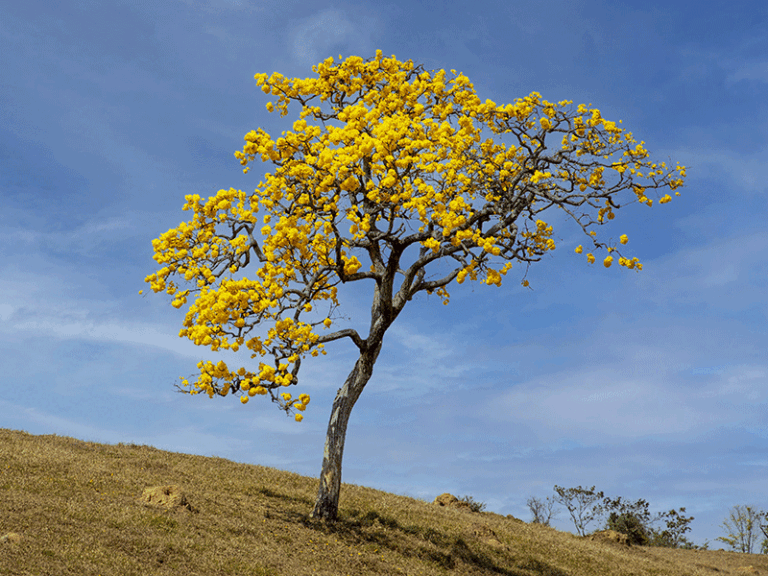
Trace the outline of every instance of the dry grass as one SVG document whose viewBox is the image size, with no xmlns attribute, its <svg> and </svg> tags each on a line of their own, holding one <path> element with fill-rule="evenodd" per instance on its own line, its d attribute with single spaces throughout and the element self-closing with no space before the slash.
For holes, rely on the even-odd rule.
<svg viewBox="0 0 768 576">
<path fill-rule="evenodd" d="M 37 436 L 0 428 L 0 537 L 0 574 L 27 575 L 287 575 L 375 575 L 380 576 L 465 574 L 578 576 L 768 574 L 768 557 L 726 552 L 638 548 L 580 538 L 570 534 L 491 513 L 440 507 L 420 500 L 348 484 L 342 486 L 339 523 L 329 526 L 309 518 L 318 486 L 316 479 L 265 467 L 235 463 L 222 459 L 171 453 L 145 446 L 96 444 L 58 436 Z M 177 484 L 187 496 L 189 506 L 162 506 L 141 500 L 145 487 Z"/>
</svg>

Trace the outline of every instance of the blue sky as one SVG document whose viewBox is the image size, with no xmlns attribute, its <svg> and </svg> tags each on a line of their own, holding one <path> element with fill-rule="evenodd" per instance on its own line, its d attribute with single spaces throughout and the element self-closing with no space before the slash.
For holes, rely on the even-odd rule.
<svg viewBox="0 0 768 576">
<path fill-rule="evenodd" d="M 642 139 L 655 158 L 688 166 L 687 186 L 667 205 L 623 207 L 609 226 L 597 230 L 603 239 L 626 233 L 644 271 L 588 264 L 572 250 L 584 239 L 575 226 L 552 215 L 558 249 L 528 270 L 532 291 L 519 285 L 524 267 L 515 265 L 501 288 L 469 283 L 453 288 L 450 306 L 425 296 L 415 298 L 391 328 L 372 378 L 351 415 L 344 456 L 343 481 L 430 500 L 446 491 L 486 503 L 488 510 L 529 520 L 526 498 L 551 496 L 554 486 L 595 486 L 609 495 L 650 501 L 653 512 L 684 506 L 694 518 L 689 539 L 719 549 L 720 524 L 737 503 L 768 508 L 768 386 L 766 181 L 768 177 L 768 6 L 763 2 L 604 1 L 422 2 L 309 2 L 232 0 L 28 2 L 0 6 L 0 367 L 0 427 L 109 443 L 132 442 L 174 451 L 217 456 L 318 477 L 332 399 L 356 360 L 349 341 L 328 344 L 328 356 L 304 362 L 301 388 L 313 397 L 300 424 L 263 399 L 243 406 L 234 398 L 191 397 L 174 392 L 179 377 L 192 375 L 200 359 L 236 361 L 234 353 L 214 353 L 177 337 L 184 314 L 142 281 L 156 269 L 150 241 L 190 216 L 181 210 L 186 194 L 212 195 L 221 188 L 255 189 L 260 167 L 245 176 L 232 153 L 242 147 L 244 133 L 260 127 L 277 134 L 293 121 L 268 114 L 252 75 L 261 72 L 309 77 L 312 64 L 331 55 L 372 57 L 376 49 L 434 68 L 457 69 L 472 79 L 481 98 L 508 103 L 535 90 L 548 100 L 590 103 Z M 370 293 L 362 283 L 341 293 L 352 326 L 369 315 Z M 553 525 L 573 531 L 564 510 Z M 255 367 L 249 355 L 241 355 L 243 366 Z"/>
</svg>

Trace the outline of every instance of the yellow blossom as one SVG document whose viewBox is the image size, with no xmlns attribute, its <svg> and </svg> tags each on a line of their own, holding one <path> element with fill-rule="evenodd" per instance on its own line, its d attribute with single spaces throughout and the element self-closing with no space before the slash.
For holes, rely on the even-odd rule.
<svg viewBox="0 0 768 576">
<path fill-rule="evenodd" d="M 220 189 L 207 197 L 185 194 L 182 208 L 190 218 L 151 241 L 157 270 L 144 279 L 155 293 L 168 293 L 171 306 L 185 313 L 179 336 L 214 352 L 246 350 L 259 368 L 234 367 L 223 361 L 200 361 L 195 380 L 181 380 L 189 394 L 240 395 L 243 403 L 258 395 L 282 400 L 281 409 L 306 412 L 310 396 L 300 393 L 298 402 L 280 394 L 283 388 L 300 385 L 299 367 L 308 358 L 324 355 L 327 338 L 346 338 L 369 349 L 379 344 L 344 326 L 332 333 L 330 316 L 341 306 L 340 295 L 354 281 L 371 290 L 373 308 L 389 326 L 403 306 L 425 289 L 449 304 L 448 283 L 472 281 L 499 287 L 513 260 L 535 262 L 554 249 L 558 238 L 544 213 L 553 207 L 564 208 L 596 248 L 607 247 L 606 267 L 616 249 L 598 241 L 593 227 L 611 221 L 624 203 L 621 194 L 652 207 L 649 197 L 668 187 L 678 197 L 687 168 L 652 162 L 645 144 L 590 104 L 574 106 L 569 99 L 551 103 L 536 92 L 499 104 L 479 96 L 469 78 L 454 71 L 434 70 L 378 52 L 371 58 L 328 58 L 314 66 L 311 78 L 291 78 L 278 73 L 256 73 L 256 85 L 267 98 L 266 109 L 287 117 L 278 137 L 261 128 L 248 130 L 235 156 L 246 174 L 252 165 L 267 166 L 250 190 Z M 621 267 L 642 271 L 641 262 L 616 255 Z M 660 192 L 658 204 L 671 202 L 671 195 Z"/>
</svg>

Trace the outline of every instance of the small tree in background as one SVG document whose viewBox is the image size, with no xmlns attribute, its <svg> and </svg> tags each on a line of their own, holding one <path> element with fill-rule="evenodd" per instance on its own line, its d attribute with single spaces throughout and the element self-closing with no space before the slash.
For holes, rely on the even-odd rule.
<svg viewBox="0 0 768 576">
<path fill-rule="evenodd" d="M 766 515 L 766 513 L 750 506 L 745 506 L 737 505 L 732 508 L 728 518 L 720 525 L 728 532 L 727 536 L 716 538 L 721 541 L 729 545 L 731 549 L 744 553 L 752 553 L 754 545 L 759 537 L 758 530 L 762 528 L 761 521 Z"/>
<path fill-rule="evenodd" d="M 669 547 L 679 547 L 684 543 L 688 543 L 682 535 L 690 529 L 689 524 L 695 518 L 682 516 L 686 508 L 681 508 L 677 511 L 673 509 L 667 512 L 658 513 L 655 517 L 651 515 L 648 501 L 640 499 L 633 503 L 618 497 L 614 499 L 605 498 L 601 506 L 602 510 L 609 514 L 605 527 L 626 534 L 633 544 Z M 653 527 L 654 523 L 666 519 L 666 529 L 657 530 Z"/>
<path fill-rule="evenodd" d="M 555 504 L 555 500 L 547 496 L 545 502 L 535 497 L 531 497 L 527 500 L 527 504 L 533 516 L 532 523 L 541 524 L 545 526 L 550 526 L 551 519 L 556 515 L 554 508 Z"/>
<path fill-rule="evenodd" d="M 609 514 L 605 527 L 627 535 L 633 544 L 644 545 L 649 544 L 649 529 L 652 521 L 648 502 L 641 498 L 636 503 L 631 503 L 619 497 L 612 499 L 608 497 L 602 501 L 601 508 L 604 512 Z"/>
<path fill-rule="evenodd" d="M 759 520 L 759 526 L 764 536 L 764 539 L 761 546 L 761 553 L 768 554 L 768 512 L 763 512 L 762 516 Z"/>
<path fill-rule="evenodd" d="M 627 535 L 632 544 L 644 546 L 649 544 L 649 540 L 648 531 L 639 517 L 634 514 L 625 512 L 623 513 L 611 512 L 606 523 L 606 528 Z"/>
<path fill-rule="evenodd" d="M 682 514 L 686 511 L 685 507 L 681 507 L 677 511 L 673 509 L 660 515 L 660 518 L 665 519 L 666 524 L 666 528 L 661 530 L 650 529 L 650 545 L 666 547 L 696 549 L 694 548 L 705 549 L 709 546 L 706 543 L 703 548 L 696 546 L 685 538 L 684 534 L 691 530 L 689 524 L 694 520 L 693 516 L 687 517 Z"/>
<path fill-rule="evenodd" d="M 568 511 L 576 528 L 578 534 L 582 536 L 586 535 L 586 526 L 602 514 L 602 509 L 599 502 L 604 496 L 603 492 L 595 492 L 595 486 L 588 489 L 581 487 L 565 489 L 556 485 L 555 484 L 554 489 L 557 494 L 554 500 L 564 506 Z"/>
<path fill-rule="evenodd" d="M 257 85 L 274 99 L 266 107 L 284 117 L 294 105 L 299 115 L 276 140 L 261 128 L 246 133 L 244 148 L 234 154 L 243 166 L 258 160 L 273 165 L 252 193 L 226 188 L 205 200 L 188 194 L 183 209 L 193 211 L 193 218 L 153 240 L 154 258 L 163 268 L 146 278 L 155 292 L 167 291 L 177 309 L 193 298 L 179 335 L 214 351 L 248 349 L 252 358 L 270 358 L 254 371 L 201 360 L 196 381 L 182 380 L 182 391 L 218 396 L 239 395 L 244 404 L 257 395 L 267 396 L 288 414 L 305 411 L 311 397 L 304 392 L 295 398 L 286 389 L 298 385 L 302 360 L 321 353 L 326 343 L 347 338 L 360 354 L 331 407 L 317 498 L 311 516 L 331 521 L 337 518 L 343 450 L 350 413 L 371 376 L 386 333 L 408 303 L 423 291 L 449 303 L 448 286 L 471 280 L 499 287 L 515 261 L 529 265 L 556 248 L 553 227 L 546 222 L 545 212 L 553 208 L 570 217 L 586 237 L 588 264 L 596 262 L 595 251 L 605 249 L 604 267 L 614 264 L 638 271 L 642 268 L 637 258 L 624 257 L 618 247 L 629 242 L 626 234 L 609 243 L 599 242 L 592 228 L 613 219 L 625 191 L 629 201 L 651 206 L 650 190 L 681 187 L 686 169 L 652 161 L 648 151 L 617 123 L 604 119 L 598 109 L 565 101 L 550 103 L 535 92 L 508 105 L 480 99 L 468 78 L 460 73 L 428 70 L 378 53 L 372 60 L 352 56 L 336 64 L 332 57 L 312 68 L 317 76 L 303 79 L 257 73 Z M 366 335 L 350 327 L 331 329 L 338 320 L 338 285 L 357 282 L 370 293 L 371 313 Z M 234 277 L 253 261 L 257 261 L 248 276 Z M 258 325 L 264 326 L 266 334 L 251 334 Z M 191 285 L 182 290 L 171 277 Z M 658 204 L 669 202 L 672 196 L 664 194 Z"/>
</svg>

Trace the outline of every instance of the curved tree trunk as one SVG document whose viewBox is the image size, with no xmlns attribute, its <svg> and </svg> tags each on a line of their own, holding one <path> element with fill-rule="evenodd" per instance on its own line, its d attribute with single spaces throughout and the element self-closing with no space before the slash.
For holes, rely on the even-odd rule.
<svg viewBox="0 0 768 576">
<path fill-rule="evenodd" d="M 352 409 L 372 374 L 374 364 L 382 346 L 381 339 L 361 354 L 342 387 L 338 391 L 334 401 L 328 426 L 319 488 L 315 505 L 310 517 L 333 522 L 337 519 L 340 492 L 342 459 L 347 425 Z"/>
</svg>

